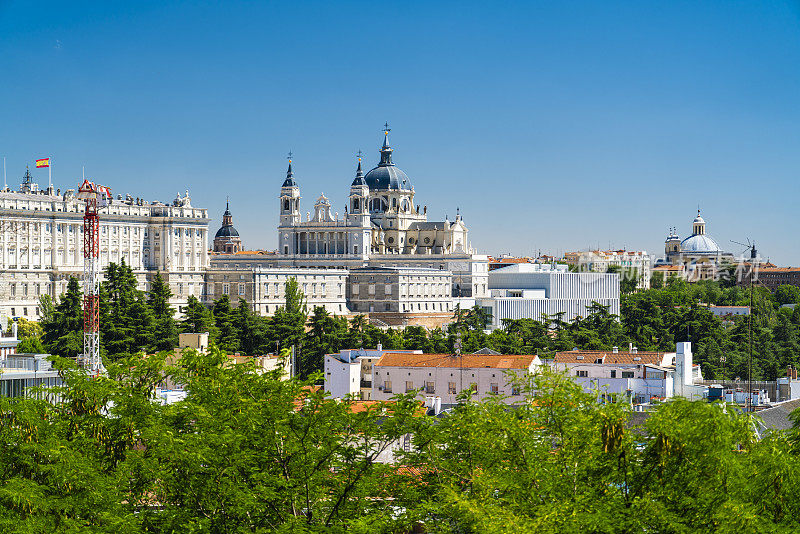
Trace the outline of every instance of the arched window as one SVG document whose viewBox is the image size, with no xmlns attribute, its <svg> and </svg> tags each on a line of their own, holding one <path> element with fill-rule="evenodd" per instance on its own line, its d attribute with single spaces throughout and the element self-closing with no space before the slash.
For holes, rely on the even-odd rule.
<svg viewBox="0 0 800 534">
<path fill-rule="evenodd" d="M 284 211 L 289 211 L 289 207 L 290 203 L 288 199 L 287 199 L 285 200 L 284 201 Z"/>
<path fill-rule="evenodd" d="M 356 197 L 353 201 L 353 210 L 359 210 L 359 199 L 357 198 Z"/>
</svg>

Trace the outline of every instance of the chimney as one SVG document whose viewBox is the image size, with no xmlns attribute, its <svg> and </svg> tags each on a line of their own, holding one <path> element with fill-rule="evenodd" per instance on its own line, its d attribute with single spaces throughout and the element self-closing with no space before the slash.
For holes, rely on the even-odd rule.
<svg viewBox="0 0 800 534">
<path fill-rule="evenodd" d="M 797 368 L 793 368 L 792 374 L 792 378 L 793 380 L 797 380 L 798 378 L 797 372 Z"/>
<path fill-rule="evenodd" d="M 617 353 L 619 352 L 619 348 L 618 346 L 614 346 L 613 348 L 612 346 L 612 352 L 616 354 Z"/>
<path fill-rule="evenodd" d="M 633 354 L 637 354 L 638 352 L 638 347 L 634 347 L 636 346 L 632 347 L 632 352 Z"/>
<path fill-rule="evenodd" d="M 382 351 L 382 344 L 380 343 L 378 343 L 376 349 L 378 351 Z"/>
<path fill-rule="evenodd" d="M 629 353 L 633 351 L 633 343 L 631 342 L 629 342 Z"/>
<path fill-rule="evenodd" d="M 793 372 L 792 367 L 791 365 L 787 365 L 786 376 L 790 379 L 794 378 L 793 377 Z"/>
</svg>

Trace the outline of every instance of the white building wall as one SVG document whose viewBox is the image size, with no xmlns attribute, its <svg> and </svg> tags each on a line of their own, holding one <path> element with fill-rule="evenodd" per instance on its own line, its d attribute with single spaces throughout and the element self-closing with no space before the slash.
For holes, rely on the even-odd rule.
<svg viewBox="0 0 800 534">
<path fill-rule="evenodd" d="M 534 372 L 536 367 L 535 361 L 528 369 L 467 368 L 451 367 L 412 367 L 374 366 L 371 399 L 376 400 L 390 400 L 395 394 L 406 393 L 408 381 L 412 389 L 418 389 L 417 398 L 424 401 L 426 397 L 434 396 L 441 397 L 441 404 L 457 404 L 457 396 L 460 392 L 471 388 L 473 383 L 477 385 L 477 393 L 473 398 L 480 400 L 492 396 L 492 384 L 497 384 L 499 396 L 511 396 L 504 401 L 511 404 L 523 401 L 522 393 L 512 396 L 512 381 L 509 377 L 509 373 L 521 377 Z M 385 384 L 387 380 L 392 382 L 392 392 L 385 391 Z M 433 382 L 434 387 L 433 391 L 426 391 L 426 382 Z M 451 382 L 455 388 L 455 393 L 450 390 Z"/>
<path fill-rule="evenodd" d="M 39 297 L 45 293 L 55 298 L 65 291 L 69 276 L 81 277 L 83 270 L 83 225 L 84 203 L 76 199 L 71 191 L 58 195 L 1 191 L 0 196 L 0 315 L 26 317 L 33 320 L 39 320 Z M 208 263 L 207 252 L 208 223 L 207 210 L 191 207 L 188 197 L 175 199 L 175 205 L 119 200 L 100 211 L 100 262 L 102 270 L 111 262 L 119 263 L 123 260 L 133 268 L 142 291 L 147 289 L 146 281 L 159 271 L 169 283 L 174 296 L 171 304 L 178 306 L 186 302 L 189 295 L 179 296 L 178 284 L 184 281 L 200 285 Z"/>
</svg>

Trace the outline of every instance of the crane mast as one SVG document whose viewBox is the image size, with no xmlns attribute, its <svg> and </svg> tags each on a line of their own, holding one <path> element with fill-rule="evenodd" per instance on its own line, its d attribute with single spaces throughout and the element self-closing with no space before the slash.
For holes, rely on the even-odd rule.
<svg viewBox="0 0 800 534">
<path fill-rule="evenodd" d="M 99 323 L 100 288 L 99 241 L 99 209 L 108 205 L 111 200 L 111 193 L 109 188 L 84 180 L 78 191 L 78 198 L 85 201 L 85 212 L 83 220 L 84 256 L 83 289 L 83 296 L 84 366 L 91 374 L 98 374 L 104 370 L 100 354 Z"/>
</svg>

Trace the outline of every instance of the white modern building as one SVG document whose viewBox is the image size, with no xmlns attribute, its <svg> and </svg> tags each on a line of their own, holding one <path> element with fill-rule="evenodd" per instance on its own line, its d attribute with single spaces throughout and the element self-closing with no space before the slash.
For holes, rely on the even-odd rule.
<svg viewBox="0 0 800 534">
<path fill-rule="evenodd" d="M 399 351 L 395 350 L 385 351 L 379 346 L 376 350 L 366 349 L 350 349 L 342 350 L 337 354 L 329 354 L 324 357 L 324 390 L 334 398 L 343 398 L 347 396 L 352 396 L 361 400 L 372 400 L 373 365 L 387 352 L 410 354 L 422 354 L 420 350 Z"/>
<path fill-rule="evenodd" d="M 564 254 L 564 259 L 568 265 L 573 266 L 579 272 L 587 271 L 605 273 L 609 267 L 618 267 L 622 276 L 637 276 L 637 288 L 646 289 L 650 287 L 651 269 L 651 259 L 647 251 L 609 250 L 589 250 L 591 251 L 568 252 Z"/>
<path fill-rule="evenodd" d="M 387 352 L 373 365 L 372 400 L 387 400 L 399 393 L 415 392 L 422 401 L 429 397 L 439 397 L 441 406 L 458 404 L 457 396 L 464 390 L 475 392 L 473 398 L 478 400 L 493 396 L 502 396 L 505 403 L 516 404 L 524 402 L 524 390 L 515 382 L 528 380 L 542 362 L 536 355 L 512 355 L 466 354 L 461 355 L 406 353 L 395 351 Z"/>
<path fill-rule="evenodd" d="M 620 313 L 619 275 L 615 273 L 568 272 L 566 265 L 552 265 L 524 263 L 517 263 L 489 271 L 490 297 L 477 299 L 477 304 L 485 309 L 492 317 L 491 328 L 502 327 L 502 319 L 528 319 L 541 320 L 545 315 L 552 317 L 558 314 L 563 314 L 562 320 L 571 321 L 578 317 L 586 317 L 590 306 L 594 303 L 609 307 L 609 312 L 616 315 Z"/>
<path fill-rule="evenodd" d="M 7 397 L 20 397 L 32 395 L 31 389 L 37 387 L 51 387 L 61 385 L 62 381 L 59 371 L 52 368 L 51 363 L 48 359 L 49 354 L 10 354 L 0 358 L 0 396 Z"/>
<path fill-rule="evenodd" d="M 565 371 L 577 381 L 588 392 L 627 395 L 634 404 L 647 404 L 653 399 L 664 399 L 674 396 L 681 396 L 692 399 L 703 398 L 704 387 L 697 384 L 703 379 L 700 366 L 693 363 L 691 344 L 687 342 L 681 342 L 676 345 L 676 352 L 651 352 L 639 351 L 634 347 L 621 351 L 616 348 L 610 351 L 586 351 L 576 350 L 556 353 L 552 364 L 556 370 Z"/>
<path fill-rule="evenodd" d="M 80 280 L 83 273 L 83 226 L 84 202 L 77 199 L 74 188 L 62 192 L 51 187 L 44 190 L 39 188 L 27 170 L 19 189 L 15 191 L 6 188 L 0 192 L 0 316 L 39 319 L 39 297 L 45 294 L 56 297 L 65 291 L 69 276 L 75 276 Z M 141 199 L 121 195 L 100 213 L 100 266 L 102 270 L 111 262 L 119 263 L 124 260 L 133 270 L 142 289 L 146 290 L 150 279 L 159 270 L 175 295 L 172 304 L 177 307 L 184 304 L 190 293 L 200 297 L 208 261 L 208 215 L 206 209 L 192 207 L 188 191 L 184 197 L 178 194 L 172 203 L 148 202 Z"/>
</svg>

